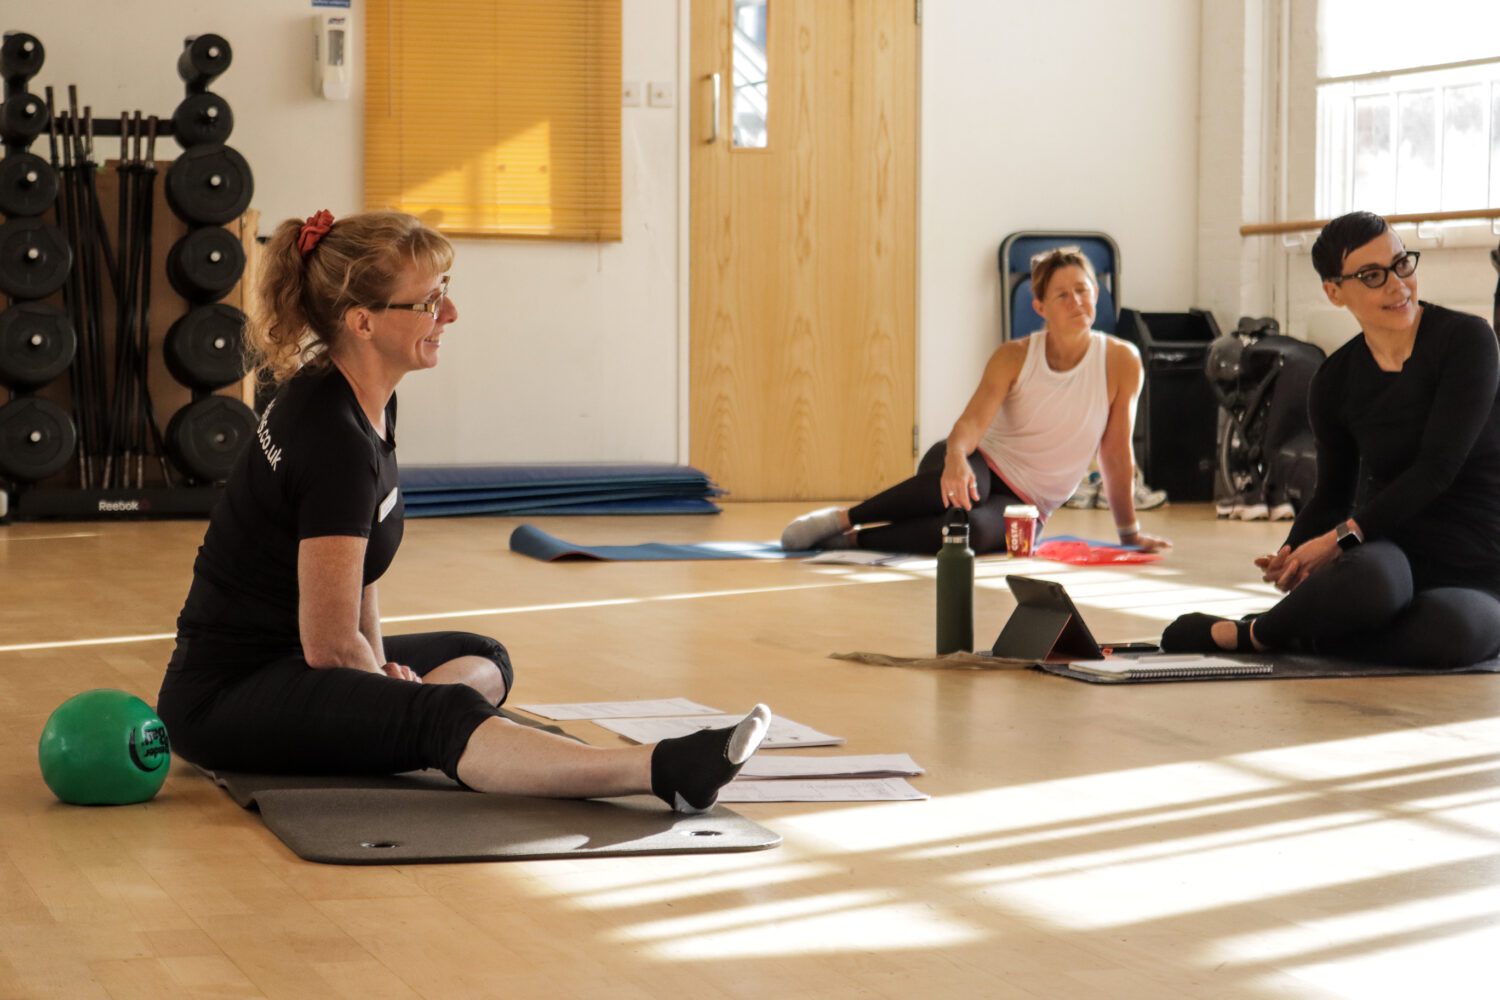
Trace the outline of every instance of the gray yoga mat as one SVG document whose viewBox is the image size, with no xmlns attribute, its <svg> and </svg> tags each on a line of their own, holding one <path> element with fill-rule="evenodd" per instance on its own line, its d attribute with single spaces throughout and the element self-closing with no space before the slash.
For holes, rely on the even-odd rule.
<svg viewBox="0 0 1500 1000">
<path fill-rule="evenodd" d="M 437 770 L 385 776 L 296 776 L 205 772 L 243 808 L 257 808 L 266 826 L 298 857 L 320 863 L 359 865 L 496 861 L 753 851 L 778 847 L 781 836 L 720 805 L 699 816 L 674 813 L 652 795 L 604 800 L 567 800 L 481 794 L 466 790 Z M 560 733 L 558 728 L 506 713 L 517 722 Z"/>
<path fill-rule="evenodd" d="M 911 657 L 869 652 L 831 653 L 830 657 L 878 666 L 936 669 L 999 670 L 1034 669 L 1080 681 L 1109 685 L 1198 681 L 1299 679 L 1318 678 L 1388 676 L 1426 676 L 1460 674 L 1500 673 L 1500 658 L 1462 667 L 1430 668 L 1362 663 L 1334 658 L 1282 652 L 1268 653 L 1219 653 L 1214 656 L 1249 663 L 1270 663 L 1273 668 L 1272 673 L 1222 676 L 1144 678 L 1115 679 L 1071 670 L 1066 664 L 1046 664 L 990 656 L 987 650 L 977 653 L 960 653 Z"/>
<path fill-rule="evenodd" d="M 1258 680 L 1397 676 L 1429 676 L 1461 674 L 1500 673 L 1500 658 L 1462 667 L 1420 667 L 1365 663 L 1323 656 L 1281 652 L 1256 653 L 1217 653 L 1213 656 L 1245 663 L 1268 663 L 1273 667 L 1271 673 L 1221 676 L 1114 679 L 1071 670 L 1066 664 L 1036 664 L 1037 668 L 1046 672 L 1076 680 L 1109 685 L 1181 682 L 1188 681 Z"/>
</svg>

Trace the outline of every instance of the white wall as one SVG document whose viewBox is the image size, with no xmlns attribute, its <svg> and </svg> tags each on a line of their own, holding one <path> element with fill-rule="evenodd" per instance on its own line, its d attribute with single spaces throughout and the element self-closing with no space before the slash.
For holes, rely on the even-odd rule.
<svg viewBox="0 0 1500 1000">
<path fill-rule="evenodd" d="M 442 365 L 402 383 L 400 433 L 402 457 L 406 463 L 465 461 L 674 461 L 678 453 L 678 110 L 644 107 L 623 109 L 623 243 L 597 245 L 461 240 L 453 273 L 453 292 L 462 314 L 445 343 Z M 231 142 L 251 163 L 264 233 L 281 219 L 327 208 L 341 216 L 361 209 L 362 22 L 354 32 L 357 88 L 350 102 L 329 102 L 314 96 L 311 85 L 312 44 L 310 0 L 111 0 L 51 0 L 33 5 L 6 4 L 0 29 L 29 31 L 42 39 L 48 58 L 33 87 L 79 85 L 81 101 L 112 117 L 125 107 L 168 116 L 184 93 L 174 67 L 185 36 L 210 31 L 226 36 L 235 51 L 233 66 L 212 87 L 229 101 L 237 119 Z M 673 81 L 678 79 L 678 0 L 624 0 L 623 72 L 626 79 Z M 177 155 L 175 142 L 158 149 L 163 159 Z M 361 19 L 364 5 L 355 0 L 354 16 Z"/>
<path fill-rule="evenodd" d="M 971 391 L 998 332 L 997 244 L 1010 231 L 1039 227 L 1103 229 L 1121 243 L 1123 304 L 1153 310 L 1180 310 L 1195 304 L 1199 0 L 1071 0 L 1053 5 L 925 0 L 920 174 L 919 417 L 924 441 L 944 435 Z M 602 246 L 462 240 L 452 278 L 460 314 L 437 370 L 410 378 L 401 388 L 402 461 L 672 461 L 680 454 L 683 321 L 681 306 L 685 120 L 679 109 L 623 109 L 623 243 Z M 264 226 L 325 207 L 344 215 L 361 207 L 361 92 L 348 102 L 325 102 L 311 93 L 310 0 L 268 0 L 233 5 L 219 0 L 52 0 L 46 4 L 8 5 L 0 26 L 36 32 L 49 50 L 40 83 L 79 83 L 84 99 L 106 114 L 128 107 L 168 114 L 183 93 L 174 69 L 183 36 L 210 30 L 226 35 L 236 50 L 234 66 L 214 87 L 230 101 L 238 120 L 232 142 L 253 165 Z M 624 78 L 678 81 L 687 57 L 681 28 L 687 0 L 624 0 Z M 364 57 L 356 28 L 355 65 Z"/>
<path fill-rule="evenodd" d="M 1054 3 L 993 3 L 986 0 L 925 0 L 922 47 L 919 332 L 919 419 L 924 443 L 946 434 L 972 392 L 982 365 L 998 341 L 999 294 L 996 255 L 1002 237 L 1022 229 L 1090 229 L 1108 232 L 1121 247 L 1122 306 L 1175 312 L 1196 305 L 1199 0 L 1064 0 Z"/>
</svg>

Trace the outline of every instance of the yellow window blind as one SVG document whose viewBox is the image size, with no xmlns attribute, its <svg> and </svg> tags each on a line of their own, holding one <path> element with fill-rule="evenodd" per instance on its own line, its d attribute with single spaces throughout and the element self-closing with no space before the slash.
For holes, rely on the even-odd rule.
<svg viewBox="0 0 1500 1000">
<path fill-rule="evenodd" d="M 448 234 L 601 241 L 621 239 L 620 204 L 620 0 L 369 0 L 366 6 L 365 207 L 406 211 Z"/>
</svg>

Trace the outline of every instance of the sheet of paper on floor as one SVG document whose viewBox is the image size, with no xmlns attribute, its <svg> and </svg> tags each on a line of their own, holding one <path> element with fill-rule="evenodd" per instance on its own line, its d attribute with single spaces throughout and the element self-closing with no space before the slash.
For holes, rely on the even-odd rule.
<svg viewBox="0 0 1500 1000">
<path fill-rule="evenodd" d="M 610 718 L 628 718 L 715 715 L 723 714 L 721 709 L 706 706 L 684 698 L 676 698 L 576 703 L 533 704 L 513 706 L 523 711 L 556 721 L 591 720 Z"/>
<path fill-rule="evenodd" d="M 718 801 L 723 803 L 780 802 L 915 801 L 929 798 L 902 778 L 879 778 L 787 780 L 735 780 L 720 790 Z"/>
<path fill-rule="evenodd" d="M 737 780 L 783 779 L 794 778 L 866 778 L 908 776 L 922 774 L 926 771 L 908 754 L 846 755 L 822 756 L 795 756 L 775 754 L 758 754 L 744 765 Z"/>
<path fill-rule="evenodd" d="M 645 744 L 682 736 L 704 729 L 732 726 L 742 719 L 742 715 L 718 715 L 662 718 L 603 719 L 593 720 L 600 726 L 635 742 Z M 778 716 L 773 718 L 767 738 L 762 744 L 762 749 L 839 745 L 845 743 L 845 738 L 824 733 L 810 727 Z"/>
</svg>

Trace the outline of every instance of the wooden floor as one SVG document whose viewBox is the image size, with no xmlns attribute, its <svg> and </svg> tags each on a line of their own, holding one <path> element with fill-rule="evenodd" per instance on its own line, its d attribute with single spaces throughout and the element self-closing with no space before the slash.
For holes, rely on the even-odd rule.
<svg viewBox="0 0 1500 1000">
<path fill-rule="evenodd" d="M 910 752 L 931 772 L 916 781 L 930 801 L 871 805 L 740 807 L 786 838 L 780 849 L 747 855 L 367 868 L 321 866 L 298 861 L 259 822 L 179 761 L 160 796 L 143 806 L 85 810 L 56 803 L 38 777 L 34 746 L 48 712 L 69 695 L 94 686 L 122 687 L 154 700 L 202 523 L 15 524 L 0 531 L 0 997 L 698 998 L 881 997 L 1153 998 L 1493 998 L 1500 901 L 1500 678 L 1486 676 L 1181 684 L 1104 688 L 1025 671 L 929 671 L 862 666 L 826 657 L 835 650 L 925 653 L 932 641 L 931 568 L 870 571 L 777 562 L 541 564 L 507 552 L 512 519 L 410 521 L 404 546 L 381 591 L 388 632 L 462 627 L 499 636 L 516 657 L 518 702 L 684 695 L 734 711 L 764 699 L 780 714 L 848 737 L 846 752 Z M 1269 603 L 1248 559 L 1273 547 L 1286 525 L 1217 523 L 1205 508 L 1187 506 L 1144 518 L 1177 539 L 1178 551 L 1153 568 L 1097 570 L 1029 563 L 1026 571 L 1066 581 L 1098 636 L 1151 637 L 1181 608 L 1240 611 Z M 580 542 L 775 538 L 793 506 L 732 504 L 720 518 L 540 519 L 540 526 Z M 999 577 L 1015 564 L 982 561 L 977 632 L 987 642 L 1011 609 Z M 1053 529 L 1096 537 L 1108 535 L 1108 513 L 1062 511 Z M 618 741 L 591 723 L 568 728 L 601 746 Z"/>
</svg>

